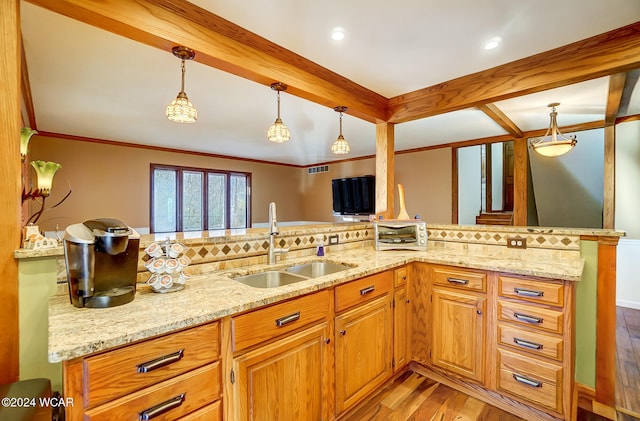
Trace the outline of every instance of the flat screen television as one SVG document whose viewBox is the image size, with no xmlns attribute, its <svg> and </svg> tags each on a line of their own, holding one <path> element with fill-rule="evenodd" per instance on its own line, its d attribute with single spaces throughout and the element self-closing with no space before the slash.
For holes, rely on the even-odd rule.
<svg viewBox="0 0 640 421">
<path fill-rule="evenodd" d="M 369 214 L 375 214 L 375 176 L 370 175 L 358 177 L 332 179 L 333 212 L 336 214 L 348 215 Z"/>
</svg>

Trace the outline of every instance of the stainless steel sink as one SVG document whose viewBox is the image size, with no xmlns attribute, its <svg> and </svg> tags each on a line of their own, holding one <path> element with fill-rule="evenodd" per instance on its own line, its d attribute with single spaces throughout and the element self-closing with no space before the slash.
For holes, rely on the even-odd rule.
<svg viewBox="0 0 640 421">
<path fill-rule="evenodd" d="M 262 288 L 273 288 L 294 283 L 308 279 L 308 277 L 299 276 L 295 274 L 282 271 L 267 271 L 236 277 L 234 280 L 253 287 Z"/>
<path fill-rule="evenodd" d="M 290 272 L 299 275 L 311 278 L 318 277 L 346 270 L 351 269 L 351 266 L 329 262 L 309 262 L 311 263 L 302 264 L 289 267 L 285 269 L 286 272 Z"/>
<path fill-rule="evenodd" d="M 246 285 L 258 288 L 273 288 L 298 282 L 346 270 L 351 269 L 351 266 L 330 262 L 312 262 L 308 263 L 295 265 L 279 270 L 272 270 L 234 277 L 235 280 Z"/>
</svg>

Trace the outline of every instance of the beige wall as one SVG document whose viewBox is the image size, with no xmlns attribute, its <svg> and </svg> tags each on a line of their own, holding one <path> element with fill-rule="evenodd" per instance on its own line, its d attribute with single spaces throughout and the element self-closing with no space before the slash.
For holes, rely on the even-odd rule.
<svg viewBox="0 0 640 421">
<path fill-rule="evenodd" d="M 278 218 L 282 221 L 301 219 L 301 177 L 305 172 L 300 168 L 171 152 L 153 150 L 55 138 L 37 135 L 32 138 L 30 145 L 30 159 L 59 162 L 63 167 L 56 173 L 51 196 L 46 202 L 53 204 L 68 191 L 68 181 L 72 190 L 71 196 L 58 208 L 47 210 L 37 223 L 42 230 L 54 230 L 57 223 L 61 230 L 71 224 L 98 217 L 112 217 L 123 221 L 133 227 L 149 227 L 150 175 L 150 163 L 154 163 L 248 172 L 252 173 L 252 222 L 267 222 L 268 202 L 275 201 L 278 206 Z"/>
<path fill-rule="evenodd" d="M 301 168 L 195 155 L 56 138 L 35 135 L 30 142 L 30 159 L 59 162 L 63 167 L 56 173 L 51 197 L 46 202 L 53 205 L 72 187 L 72 195 L 58 208 L 47 210 L 38 223 L 42 230 L 54 230 L 57 224 L 60 230 L 71 224 L 98 217 L 111 217 L 119 219 L 134 227 L 149 227 L 149 191 L 150 163 L 154 163 L 248 172 L 252 173 L 252 222 L 267 222 L 268 202 L 275 201 L 278 207 L 278 221 L 333 221 L 332 208 L 331 179 L 375 174 L 375 159 L 371 158 L 330 164 L 330 172 L 307 175 L 307 169 Z M 444 148 L 395 156 L 395 181 L 405 186 L 407 210 L 411 216 L 418 214 L 429 223 L 451 223 L 451 148 Z M 399 208 L 396 197 L 395 215 Z"/>
<path fill-rule="evenodd" d="M 400 183 L 404 185 L 407 211 L 412 218 L 416 214 L 429 223 L 451 224 L 452 167 L 451 148 L 441 148 L 432 150 L 395 155 L 395 184 Z M 305 176 L 304 181 L 302 211 L 306 220 L 327 221 L 332 221 L 331 180 L 342 177 L 350 177 L 375 174 L 375 158 L 351 161 L 329 165 L 331 171 Z M 399 211 L 397 186 L 394 193 L 396 198 L 395 209 L 395 216 Z"/>
</svg>

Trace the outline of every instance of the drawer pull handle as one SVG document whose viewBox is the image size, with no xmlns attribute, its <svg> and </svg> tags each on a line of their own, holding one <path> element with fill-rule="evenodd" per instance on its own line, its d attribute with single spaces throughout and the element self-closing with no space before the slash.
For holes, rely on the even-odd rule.
<svg viewBox="0 0 640 421">
<path fill-rule="evenodd" d="M 514 292 L 519 295 L 529 297 L 543 297 L 545 292 L 541 291 L 532 290 L 521 288 L 514 288 Z"/>
<path fill-rule="evenodd" d="M 543 349 L 543 345 L 541 344 L 536 343 L 528 341 L 518 338 L 514 337 L 513 341 L 518 345 L 531 349 L 539 350 Z"/>
<path fill-rule="evenodd" d="M 137 373 L 147 373 L 151 371 L 168 365 L 183 359 L 184 349 L 182 349 L 174 353 L 169 354 L 147 362 L 142 363 L 137 366 Z"/>
<path fill-rule="evenodd" d="M 467 285 L 469 282 L 469 280 L 465 279 L 461 279 L 449 277 L 447 279 L 448 282 L 460 285 Z"/>
<path fill-rule="evenodd" d="M 185 398 L 185 392 L 164 402 L 154 406 L 139 413 L 139 421 L 147 421 L 180 406 L 184 402 Z"/>
<path fill-rule="evenodd" d="M 276 326 L 281 327 L 285 325 L 296 321 L 299 320 L 300 316 L 300 312 L 297 312 L 290 315 L 282 317 L 283 318 L 276 319 Z"/>
<path fill-rule="evenodd" d="M 375 286 L 372 285 L 372 286 L 367 287 L 360 290 L 360 295 L 363 296 L 367 294 L 371 293 L 375 291 Z"/>
<path fill-rule="evenodd" d="M 514 317 L 519 320 L 534 324 L 539 324 L 543 323 L 543 318 L 536 317 L 514 312 Z"/>
<path fill-rule="evenodd" d="M 517 381 L 526 385 L 539 388 L 540 387 L 542 387 L 542 382 L 517 374 L 513 373 L 513 378 Z"/>
</svg>

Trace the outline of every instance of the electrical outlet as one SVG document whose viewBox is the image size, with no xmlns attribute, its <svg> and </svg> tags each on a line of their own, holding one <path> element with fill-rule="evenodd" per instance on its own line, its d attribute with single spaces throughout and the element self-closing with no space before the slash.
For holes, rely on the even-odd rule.
<svg viewBox="0 0 640 421">
<path fill-rule="evenodd" d="M 513 237 L 507 237 L 507 248 L 511 248 L 526 249 L 527 247 L 525 238 Z"/>
<path fill-rule="evenodd" d="M 336 233 L 335 235 L 331 235 L 328 237 L 329 245 L 334 245 L 339 243 L 339 237 Z"/>
</svg>

